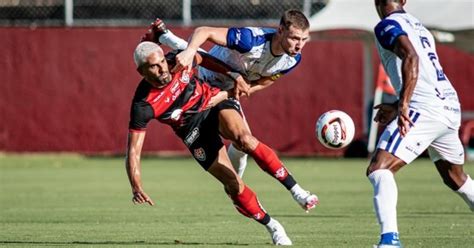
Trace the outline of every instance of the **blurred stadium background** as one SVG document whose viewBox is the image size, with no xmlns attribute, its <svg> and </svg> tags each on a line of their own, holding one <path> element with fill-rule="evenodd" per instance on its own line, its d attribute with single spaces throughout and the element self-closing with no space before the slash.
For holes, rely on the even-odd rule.
<svg viewBox="0 0 474 248">
<path fill-rule="evenodd" d="M 243 101 L 246 114 L 255 135 L 268 143 L 282 154 L 292 156 L 366 156 L 371 150 L 375 131 L 371 132 L 371 109 L 374 99 L 374 91 L 380 83 L 379 61 L 374 46 L 371 28 L 377 22 L 372 0 L 128 0 L 0 0 L 0 73 L 2 80 L 0 87 L 0 152 L 76 152 L 86 154 L 123 154 L 128 123 L 129 103 L 140 76 L 134 70 L 131 53 L 151 21 L 158 17 L 164 19 L 171 30 L 186 39 L 197 25 L 276 26 L 283 11 L 291 8 L 301 9 L 311 19 L 312 41 L 304 48 L 302 64 L 269 89 Z M 474 90 L 474 39 L 473 2 L 468 0 L 451 1 L 440 8 L 441 1 L 408 0 L 407 9 L 411 7 L 434 32 L 439 42 L 438 51 L 445 71 L 459 92 L 463 109 L 463 125 L 461 134 L 468 150 L 472 152 L 474 131 L 474 101 L 471 95 Z M 326 150 L 314 139 L 314 124 L 319 115 L 330 109 L 340 109 L 352 116 L 356 125 L 356 139 L 348 149 L 339 151 Z M 151 124 L 144 150 L 149 153 L 187 154 L 186 150 L 169 128 L 157 123 Z M 420 5 L 437 7 L 436 13 L 427 8 L 421 10 Z M 389 95 L 384 93 L 383 98 L 389 99 Z M 431 19 L 423 20 L 429 14 Z"/>
</svg>

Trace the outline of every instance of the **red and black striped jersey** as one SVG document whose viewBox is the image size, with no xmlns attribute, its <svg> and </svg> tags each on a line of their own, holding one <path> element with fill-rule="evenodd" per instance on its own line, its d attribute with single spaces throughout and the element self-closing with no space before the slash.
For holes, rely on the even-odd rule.
<svg viewBox="0 0 474 248">
<path fill-rule="evenodd" d="M 139 84 L 136 90 L 132 103 L 130 116 L 129 129 L 133 131 L 141 131 L 145 130 L 147 125 L 150 120 L 155 119 L 169 125 L 181 136 L 185 134 L 204 119 L 210 111 L 205 109 L 211 97 L 215 96 L 221 89 L 212 87 L 208 84 L 199 80 L 198 78 L 194 76 L 195 68 L 191 72 L 183 71 L 173 74 L 171 82 L 162 88 L 156 88 L 143 79 Z"/>
</svg>

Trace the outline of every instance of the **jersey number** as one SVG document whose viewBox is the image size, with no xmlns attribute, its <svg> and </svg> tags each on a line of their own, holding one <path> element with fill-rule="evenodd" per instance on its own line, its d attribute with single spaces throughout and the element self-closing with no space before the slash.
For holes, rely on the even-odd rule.
<svg viewBox="0 0 474 248">
<path fill-rule="evenodd" d="M 435 69 L 436 70 L 437 78 L 438 81 L 443 81 L 447 80 L 447 79 L 443 71 L 436 55 L 434 52 L 428 52 L 428 54 L 427 54 Z M 423 47 L 423 48 L 427 49 L 428 48 L 426 47 L 431 48 L 431 46 L 427 37 L 420 36 L 420 40 Z"/>
</svg>

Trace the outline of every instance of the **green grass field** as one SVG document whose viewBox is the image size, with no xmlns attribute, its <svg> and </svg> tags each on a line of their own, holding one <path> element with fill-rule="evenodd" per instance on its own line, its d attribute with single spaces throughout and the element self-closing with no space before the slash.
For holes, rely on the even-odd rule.
<svg viewBox="0 0 474 248">
<path fill-rule="evenodd" d="M 133 247 L 172 247 L 184 245 L 188 247 L 222 247 L 241 246 L 258 247 L 271 245 L 271 240 L 265 229 L 257 223 L 238 214 L 217 181 L 204 171 L 191 159 L 177 158 L 171 159 L 148 158 L 143 161 L 143 178 L 145 191 L 155 200 L 155 207 L 133 205 L 122 158 L 91 158 L 69 155 L 0 155 L 0 246 L 29 247 L 43 246 L 106 247 L 128 246 Z M 252 162 L 247 170 L 244 180 L 259 196 L 261 202 L 267 211 L 284 225 L 296 247 L 370 247 L 378 241 L 379 229 L 372 207 L 372 187 L 364 175 L 367 160 L 319 159 L 282 159 L 302 186 L 317 193 L 322 204 L 307 215 L 295 202 L 283 187 L 263 172 Z M 398 207 L 400 236 L 405 247 L 474 247 L 474 217 L 461 198 L 444 186 L 434 167 L 429 160 L 418 160 L 398 173 L 399 201 Z M 467 172 L 474 176 L 474 163 L 464 166 Z"/>
</svg>

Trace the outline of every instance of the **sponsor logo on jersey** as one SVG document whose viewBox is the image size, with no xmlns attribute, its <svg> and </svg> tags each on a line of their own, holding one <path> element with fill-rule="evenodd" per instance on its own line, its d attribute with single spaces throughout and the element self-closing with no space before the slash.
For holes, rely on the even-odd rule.
<svg viewBox="0 0 474 248">
<path fill-rule="evenodd" d="M 179 91 L 179 85 L 180 87 L 179 82 L 177 82 L 170 88 L 170 92 L 173 93 L 175 93 L 178 89 Z"/>
<path fill-rule="evenodd" d="M 384 32 L 387 32 L 392 29 L 396 27 L 393 25 L 388 25 L 384 28 Z"/>
<path fill-rule="evenodd" d="M 194 142 L 199 136 L 200 135 L 199 128 L 196 127 L 187 135 L 184 141 L 185 145 L 189 147 L 190 145 L 194 143 Z"/>
<path fill-rule="evenodd" d="M 193 153 L 195 158 L 200 161 L 204 161 L 206 160 L 206 156 L 205 151 L 203 148 L 197 148 L 196 150 L 195 148 Z"/>
<path fill-rule="evenodd" d="M 178 121 L 180 119 L 183 112 L 183 110 L 181 109 L 177 109 L 173 110 L 170 116 L 170 118 L 174 121 Z"/>
<path fill-rule="evenodd" d="M 164 93 L 164 91 L 162 92 L 152 100 L 153 103 L 157 102 L 163 95 Z"/>
<path fill-rule="evenodd" d="M 275 81 L 276 80 L 280 78 L 283 74 L 282 73 L 278 73 L 276 74 L 275 74 L 271 76 L 271 80 Z"/>
<path fill-rule="evenodd" d="M 236 38 L 235 45 L 237 45 L 241 39 L 241 33 L 239 29 L 237 29 Z"/>
</svg>

